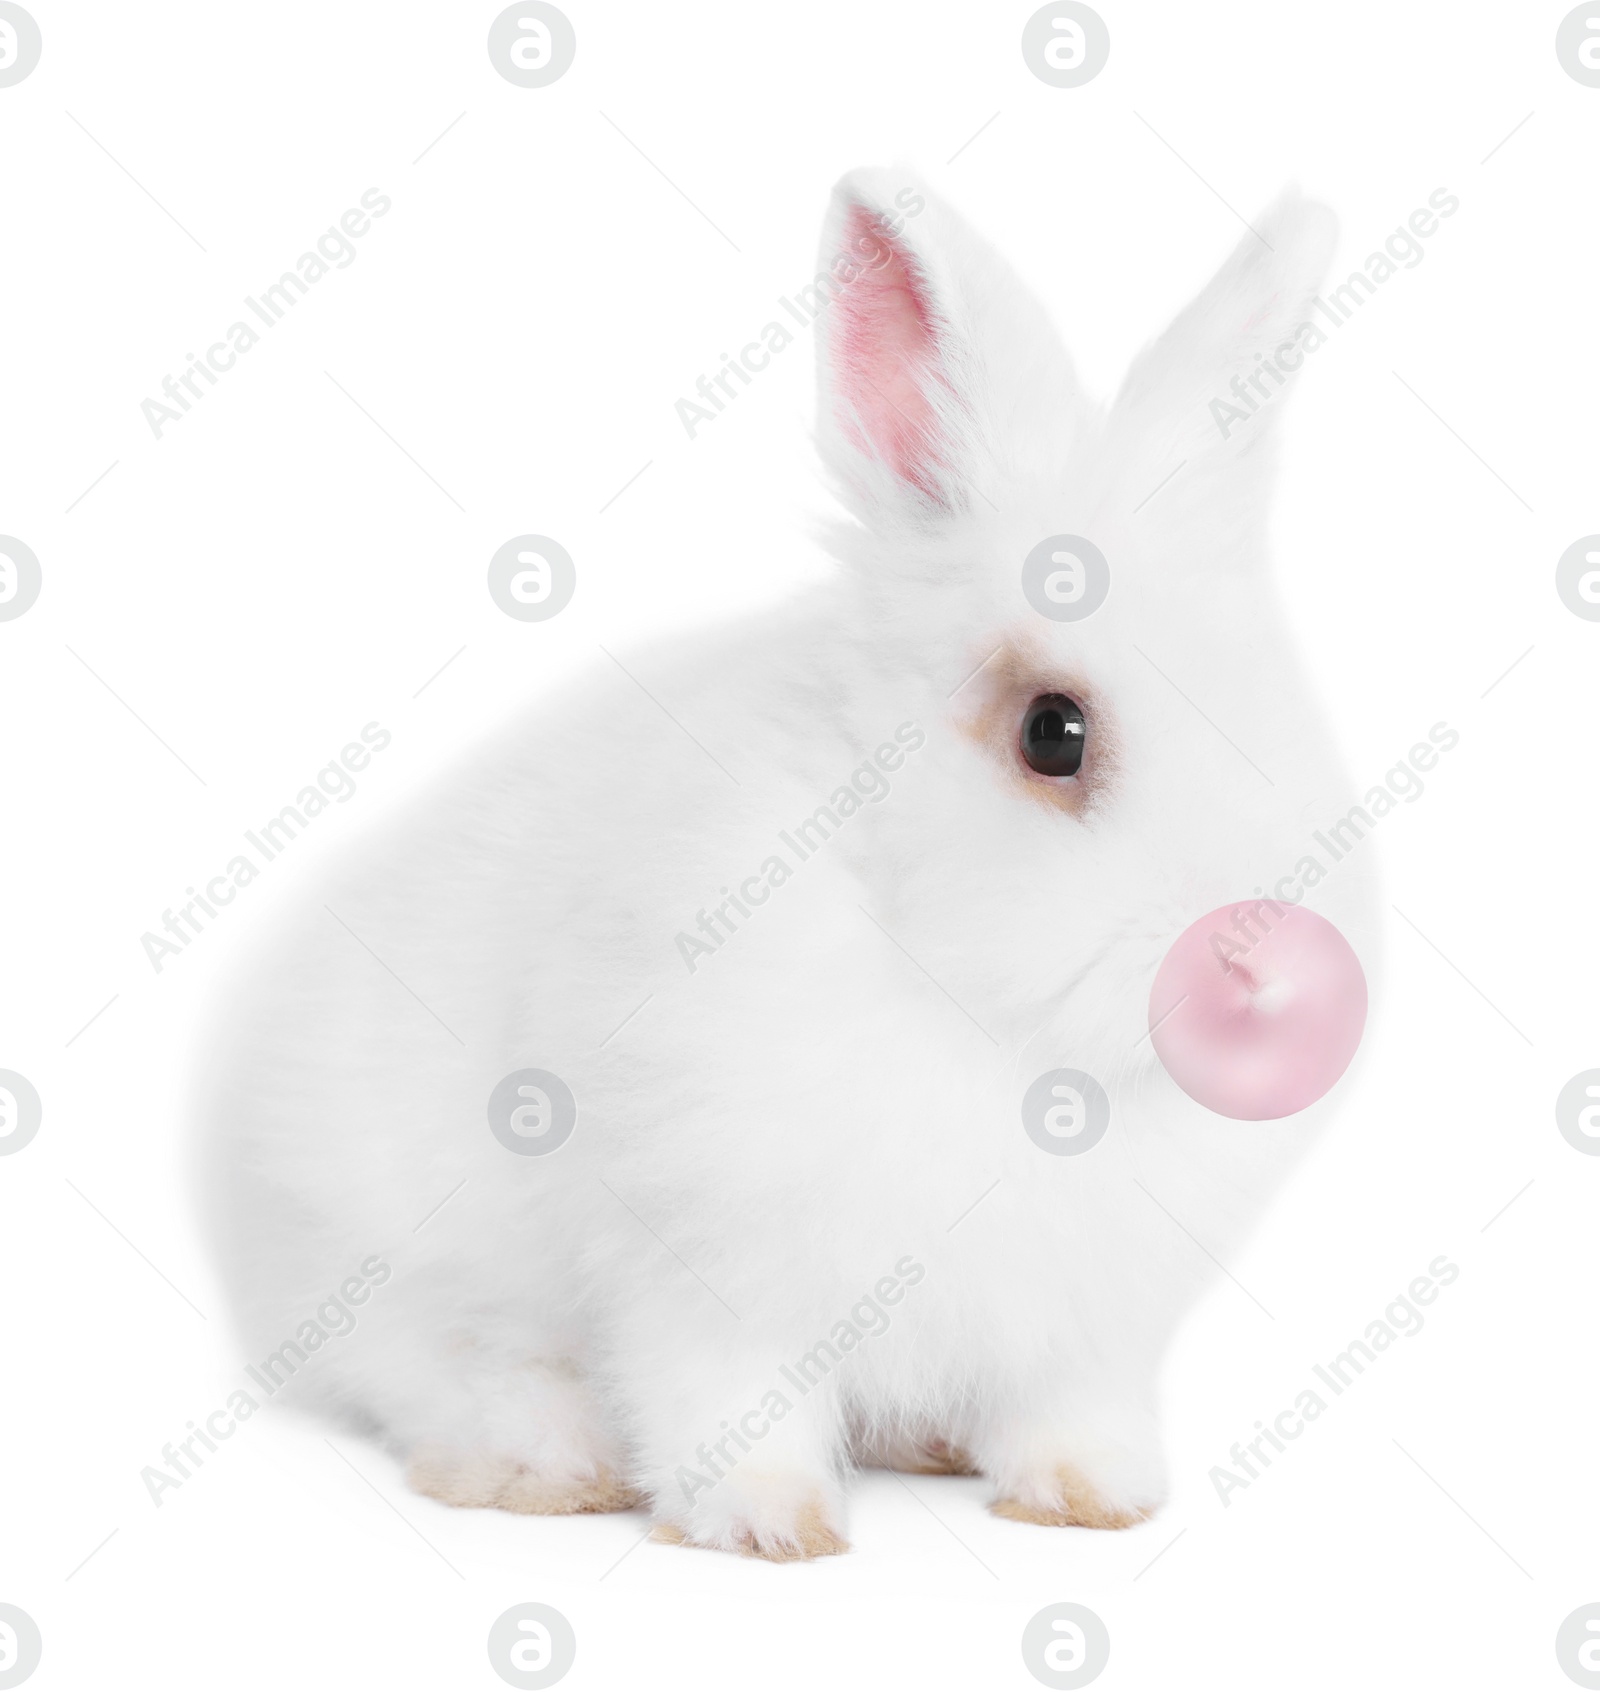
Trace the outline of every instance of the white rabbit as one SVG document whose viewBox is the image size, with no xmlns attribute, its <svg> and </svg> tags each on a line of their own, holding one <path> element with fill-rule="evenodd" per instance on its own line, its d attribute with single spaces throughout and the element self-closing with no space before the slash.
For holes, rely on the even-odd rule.
<svg viewBox="0 0 1600 1692">
<path fill-rule="evenodd" d="M 1085 397 L 1041 307 L 957 216 L 904 171 L 860 170 L 837 186 L 822 245 L 831 299 L 819 323 L 821 451 L 851 516 L 831 538 L 839 569 L 825 588 L 777 613 L 630 661 L 671 719 L 604 661 L 562 700 L 515 720 L 395 828 L 363 845 L 280 935 L 228 1013 L 204 1107 L 217 1235 L 258 1366 L 385 1439 L 419 1490 L 452 1503 L 554 1513 L 650 1506 L 661 1538 L 785 1559 L 844 1550 L 851 1464 L 981 1471 L 1002 1514 L 1036 1523 L 1127 1526 L 1165 1495 L 1155 1386 L 1173 1328 L 1317 1129 L 1327 1102 L 1280 1123 L 1225 1120 L 1187 1099 L 1153 1057 L 1145 1013 L 1154 972 L 1177 933 L 1227 900 L 1279 885 L 1349 798 L 1266 580 L 1263 530 L 1279 390 L 1257 378 L 1258 410 L 1224 434 L 1210 404 L 1304 323 L 1334 240 L 1331 214 L 1289 195 L 1137 364 L 1109 410 Z M 1038 1076 L 1064 1066 L 1095 1076 L 1114 1102 L 1105 1139 L 1083 1155 L 1050 1156 L 1023 1130 L 1020 1101 Z M 1110 563 L 1110 596 L 1078 621 L 1041 616 L 1022 591 L 1022 562 L 1045 536 L 1089 536 Z M 1086 730 L 1079 773 L 1041 776 L 1021 756 L 1019 725 L 1043 694 L 1077 701 Z M 1338 866 L 1310 897 L 1368 956 L 1373 896 L 1361 861 Z M 553 1151 L 560 1089 L 511 1090 L 511 1138 L 490 1131 L 490 1096 L 506 1077 L 529 1068 L 556 1075 L 576 1099 L 576 1129 Z M 319 1346 L 313 1313 L 335 1292 L 357 1321 Z"/>
</svg>

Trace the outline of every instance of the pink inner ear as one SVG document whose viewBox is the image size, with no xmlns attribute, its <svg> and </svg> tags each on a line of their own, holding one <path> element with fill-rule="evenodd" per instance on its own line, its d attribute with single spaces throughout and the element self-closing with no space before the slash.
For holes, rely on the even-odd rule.
<svg viewBox="0 0 1600 1692">
<path fill-rule="evenodd" d="M 902 479 L 931 494 L 935 413 L 925 394 L 925 384 L 934 378 L 937 346 L 924 284 L 904 250 L 888 236 L 879 217 L 858 205 L 847 217 L 845 257 L 858 266 L 854 279 L 843 284 L 831 305 L 833 371 L 841 426 L 858 444 L 875 450 Z"/>
</svg>

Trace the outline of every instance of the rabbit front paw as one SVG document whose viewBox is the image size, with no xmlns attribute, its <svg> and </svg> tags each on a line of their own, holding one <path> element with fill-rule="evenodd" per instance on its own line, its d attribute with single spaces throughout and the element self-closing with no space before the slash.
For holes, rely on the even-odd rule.
<svg viewBox="0 0 1600 1692">
<path fill-rule="evenodd" d="M 1072 1463 L 1060 1462 L 1048 1471 L 1019 1478 L 1009 1491 L 989 1504 L 992 1513 L 1007 1519 L 1041 1525 L 1072 1526 L 1100 1529 L 1124 1529 L 1150 1518 L 1161 1499 L 1107 1489 Z"/>
<path fill-rule="evenodd" d="M 688 1512 L 659 1517 L 651 1537 L 658 1542 L 722 1550 L 779 1562 L 807 1560 L 844 1553 L 850 1549 L 843 1530 L 842 1512 L 832 1486 L 801 1472 L 782 1470 L 741 1472 L 722 1481 L 712 1495 L 698 1501 Z"/>
<path fill-rule="evenodd" d="M 1166 1499 L 1165 1463 L 1153 1418 L 1132 1409 L 1094 1415 L 1076 1414 L 1065 1422 L 1051 1421 L 1009 1429 L 980 1454 L 980 1466 L 996 1480 L 996 1494 L 989 1509 L 1007 1519 L 1042 1525 L 1124 1529 L 1148 1519 Z"/>
</svg>

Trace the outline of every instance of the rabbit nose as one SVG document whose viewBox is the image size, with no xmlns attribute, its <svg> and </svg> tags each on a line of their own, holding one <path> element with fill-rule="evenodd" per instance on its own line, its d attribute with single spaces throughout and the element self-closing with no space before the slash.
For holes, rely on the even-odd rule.
<svg viewBox="0 0 1600 1692">
<path fill-rule="evenodd" d="M 1286 1117 L 1316 1102 L 1334 1086 L 1353 1058 L 1364 1029 L 1368 998 L 1365 976 L 1354 950 L 1333 923 L 1303 908 L 1259 898 L 1215 910 L 1186 929 L 1172 945 L 1156 974 L 1147 1009 L 1153 1047 L 1170 1076 L 1193 1100 L 1226 1117 L 1254 1121 Z"/>
</svg>

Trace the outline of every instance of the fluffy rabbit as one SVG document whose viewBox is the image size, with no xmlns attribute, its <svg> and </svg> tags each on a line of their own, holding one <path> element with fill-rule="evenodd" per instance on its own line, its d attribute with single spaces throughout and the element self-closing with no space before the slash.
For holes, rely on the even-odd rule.
<svg viewBox="0 0 1600 1692">
<path fill-rule="evenodd" d="M 1153 1057 L 1145 1012 L 1154 973 L 1177 933 L 1227 900 L 1282 885 L 1349 797 L 1265 577 L 1264 527 L 1278 387 L 1257 380 L 1255 414 L 1223 433 L 1210 404 L 1304 324 L 1334 239 L 1330 213 L 1287 196 L 1133 369 L 1109 410 L 1085 397 L 1040 305 L 954 213 L 905 172 L 861 170 L 840 182 L 823 232 L 820 449 L 848 513 L 829 538 L 839 566 L 825 588 L 779 611 L 631 661 L 671 719 L 604 660 L 569 694 L 514 721 L 397 826 L 365 842 L 281 931 L 228 1012 L 204 1111 L 217 1237 L 258 1369 L 382 1437 L 419 1490 L 449 1503 L 551 1513 L 650 1507 L 659 1538 L 786 1560 L 846 1549 L 846 1479 L 854 1463 L 981 1472 L 1000 1514 L 1033 1523 L 1119 1528 L 1145 1518 L 1165 1495 L 1156 1378 L 1172 1330 L 1316 1130 L 1327 1103 L 1280 1123 L 1225 1120 L 1187 1099 Z M 1105 1139 L 1081 1156 L 1051 1156 L 1023 1129 L 1023 1094 L 1056 1067 L 1092 1074 L 1114 1106 Z M 1057 621 L 1024 595 L 1021 565 L 1046 536 L 1089 536 L 1110 563 L 1110 594 L 1091 616 Z M 1032 701 L 1052 694 L 1082 707 L 1077 773 L 1039 773 L 1020 744 Z M 1309 900 L 1368 954 L 1372 898 L 1360 853 L 1316 886 Z M 356 1324 L 318 1341 L 330 1292 Z"/>
</svg>

